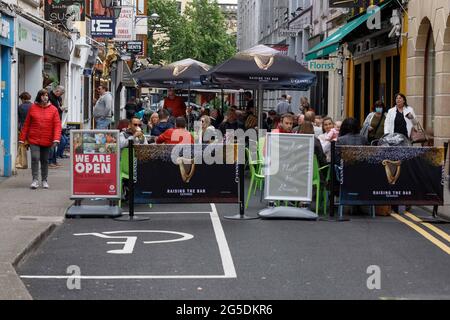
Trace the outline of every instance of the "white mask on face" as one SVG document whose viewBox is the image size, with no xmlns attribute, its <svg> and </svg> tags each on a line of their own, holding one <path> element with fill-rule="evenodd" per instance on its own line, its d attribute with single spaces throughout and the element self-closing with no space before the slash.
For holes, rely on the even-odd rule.
<svg viewBox="0 0 450 320">
<path fill-rule="evenodd" d="M 47 103 L 49 100 L 48 96 L 42 96 L 41 99 L 43 103 Z"/>
</svg>

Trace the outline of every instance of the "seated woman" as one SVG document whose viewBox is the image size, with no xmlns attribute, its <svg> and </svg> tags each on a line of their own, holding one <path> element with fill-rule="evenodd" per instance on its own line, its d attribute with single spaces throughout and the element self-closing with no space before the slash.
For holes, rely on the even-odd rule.
<svg viewBox="0 0 450 320">
<path fill-rule="evenodd" d="M 319 167 L 323 167 L 323 166 L 327 165 L 326 157 L 323 151 L 322 146 L 318 138 L 314 137 L 314 154 L 317 158 Z M 302 125 L 300 127 L 298 131 L 299 134 L 309 134 L 314 135 L 314 128 L 311 122 L 309 121 L 304 121 Z"/>
<path fill-rule="evenodd" d="M 367 139 L 360 134 L 360 126 L 359 121 L 354 118 L 346 118 L 342 123 L 341 127 L 337 141 L 337 145 L 367 145 L 368 143 Z"/>
<path fill-rule="evenodd" d="M 327 162 L 331 162 L 331 141 L 336 141 L 336 140 L 338 136 L 338 132 L 335 128 L 334 122 L 333 121 L 331 117 L 325 117 L 322 122 L 322 128 L 323 132 L 322 134 L 318 136 L 318 138 L 322 145 L 323 152 L 324 152 L 326 156 Z"/>
</svg>

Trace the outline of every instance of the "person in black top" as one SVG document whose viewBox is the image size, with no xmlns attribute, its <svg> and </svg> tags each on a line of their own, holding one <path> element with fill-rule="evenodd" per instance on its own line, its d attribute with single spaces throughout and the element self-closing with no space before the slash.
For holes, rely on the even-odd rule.
<svg viewBox="0 0 450 320">
<path fill-rule="evenodd" d="M 399 112 L 399 111 L 397 108 L 394 124 L 394 132 L 397 133 L 403 134 L 406 137 L 408 137 L 408 134 L 406 121 L 404 118 L 403 112 Z"/>
<path fill-rule="evenodd" d="M 254 99 L 253 101 L 252 93 L 250 91 L 246 91 L 244 94 L 244 99 L 247 103 L 246 104 L 246 108 L 247 110 L 253 108 L 254 108 Z"/>
<path fill-rule="evenodd" d="M 137 111 L 137 106 L 136 99 L 133 95 L 133 97 L 131 97 L 125 106 L 126 113 L 126 117 L 129 121 L 134 116 Z"/>
<path fill-rule="evenodd" d="M 32 104 L 31 99 L 31 95 L 27 92 L 22 92 L 19 97 L 20 98 L 22 102 L 18 107 L 18 126 L 19 130 L 21 130 L 23 125 L 24 124 L 29 110 Z"/>
<path fill-rule="evenodd" d="M 61 131 L 61 139 L 60 144 L 56 147 L 52 147 L 49 153 L 49 168 L 57 168 L 62 166 L 57 162 L 57 157 L 64 158 L 64 150 L 68 142 L 67 137 Z M 62 118 L 63 110 L 62 105 L 63 103 L 62 96 L 65 92 L 64 86 L 58 85 L 53 90 L 49 92 L 48 96 L 51 103 L 53 105 L 57 108 L 59 115 L 61 122 Z"/>
</svg>

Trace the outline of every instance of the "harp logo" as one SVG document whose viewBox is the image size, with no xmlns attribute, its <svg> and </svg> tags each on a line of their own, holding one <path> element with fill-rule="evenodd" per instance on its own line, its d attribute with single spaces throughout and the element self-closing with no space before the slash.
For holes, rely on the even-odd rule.
<svg viewBox="0 0 450 320">
<path fill-rule="evenodd" d="M 189 183 L 195 172 L 195 164 L 194 159 L 189 159 L 181 157 L 177 159 L 177 163 L 179 167 L 180 173 L 182 179 L 184 183 Z"/>
<path fill-rule="evenodd" d="M 397 161 L 385 160 L 382 163 L 385 169 L 387 180 L 389 184 L 394 185 L 396 184 L 400 176 L 401 168 L 401 161 Z"/>
</svg>

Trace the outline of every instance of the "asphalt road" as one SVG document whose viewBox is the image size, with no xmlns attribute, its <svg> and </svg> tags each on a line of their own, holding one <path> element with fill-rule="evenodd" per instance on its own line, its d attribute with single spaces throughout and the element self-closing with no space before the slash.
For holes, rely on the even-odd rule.
<svg viewBox="0 0 450 320">
<path fill-rule="evenodd" d="M 237 213 L 238 205 L 185 204 L 181 205 L 156 205 L 150 209 L 140 205 L 137 210 L 150 212 L 148 221 L 124 222 L 107 219 L 69 219 L 57 229 L 32 256 L 19 267 L 18 271 L 34 299 L 82 299 L 223 300 L 248 299 L 252 300 L 345 299 L 450 299 L 450 224 L 423 225 L 417 217 L 430 215 L 416 211 L 414 215 L 403 215 L 399 217 L 382 217 L 352 216 L 348 222 L 285 220 L 263 220 L 235 221 L 222 218 Z M 253 201 L 247 214 L 255 216 L 261 205 Z M 74 276 L 74 270 L 80 272 L 81 280 Z M 376 288 L 368 289 L 368 280 Z M 378 270 L 380 275 L 378 282 L 376 277 Z"/>
</svg>

